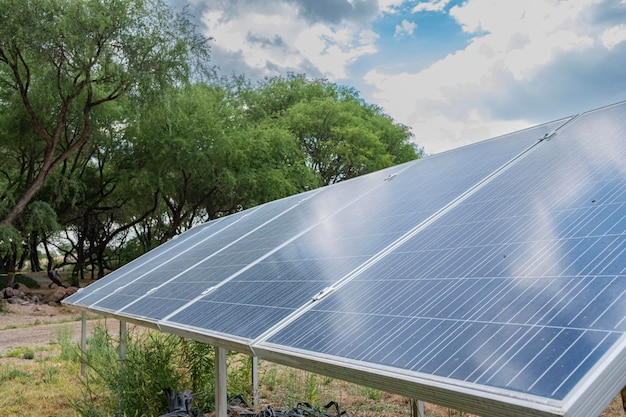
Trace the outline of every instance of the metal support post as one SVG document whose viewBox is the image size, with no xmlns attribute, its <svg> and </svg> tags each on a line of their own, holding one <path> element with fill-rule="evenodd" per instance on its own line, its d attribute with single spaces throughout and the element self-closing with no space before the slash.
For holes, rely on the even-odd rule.
<svg viewBox="0 0 626 417">
<path fill-rule="evenodd" d="M 414 417 L 423 417 L 425 416 L 424 409 L 424 405 L 423 401 L 415 400 L 416 399 L 411 399 L 411 416 Z"/>
<path fill-rule="evenodd" d="M 215 367 L 216 365 L 215 376 L 216 380 L 215 387 L 215 402 L 216 408 L 215 413 L 215 417 L 227 417 L 227 377 L 226 373 L 227 369 L 226 362 L 226 349 L 215 346 Z"/>
<path fill-rule="evenodd" d="M 81 320 L 82 318 L 81 327 L 81 368 L 80 373 L 83 378 L 86 374 L 86 341 L 87 325 L 86 312 L 84 309 L 81 314 Z"/>
<path fill-rule="evenodd" d="M 258 381 L 258 359 L 255 355 L 252 358 L 252 376 L 253 398 L 253 403 L 254 407 L 259 405 L 258 390 L 259 386 Z"/>
</svg>

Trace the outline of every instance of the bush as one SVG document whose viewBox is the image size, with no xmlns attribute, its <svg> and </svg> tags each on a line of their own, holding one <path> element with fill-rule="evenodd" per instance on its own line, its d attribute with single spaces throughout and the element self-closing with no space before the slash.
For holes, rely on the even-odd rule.
<svg viewBox="0 0 626 417">
<path fill-rule="evenodd" d="M 195 395 L 193 401 L 194 409 L 208 411 L 214 407 L 214 391 L 213 348 L 208 345 L 157 332 L 128 333 L 126 350 L 126 359 L 121 362 L 117 347 L 118 341 L 113 339 L 102 326 L 98 326 L 87 342 L 86 362 L 89 370 L 87 377 L 83 379 L 83 400 L 75 403 L 74 408 L 80 416 L 98 416 L 101 410 L 103 415 L 118 415 L 135 416 L 164 414 L 168 411 L 166 397 L 163 390 L 169 388 L 177 392 L 190 388 Z M 92 406 L 96 403 L 101 405 L 100 410 Z"/>
<path fill-rule="evenodd" d="M 30 360 L 34 359 L 35 354 L 33 350 L 29 348 L 26 348 L 23 352 L 22 357 L 24 358 L 22 359 Z"/>
</svg>

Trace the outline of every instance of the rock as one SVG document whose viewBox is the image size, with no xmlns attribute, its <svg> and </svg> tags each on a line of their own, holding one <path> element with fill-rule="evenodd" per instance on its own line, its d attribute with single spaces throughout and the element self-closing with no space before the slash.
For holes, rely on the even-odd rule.
<svg viewBox="0 0 626 417">
<path fill-rule="evenodd" d="M 9 299 L 15 296 L 15 294 L 16 294 L 14 289 L 10 287 L 8 287 L 3 290 L 3 298 Z"/>
<path fill-rule="evenodd" d="M 77 291 L 77 287 L 71 287 L 67 288 L 59 287 L 52 292 L 44 296 L 41 301 L 44 303 L 51 305 L 58 304 L 62 300 Z"/>
</svg>

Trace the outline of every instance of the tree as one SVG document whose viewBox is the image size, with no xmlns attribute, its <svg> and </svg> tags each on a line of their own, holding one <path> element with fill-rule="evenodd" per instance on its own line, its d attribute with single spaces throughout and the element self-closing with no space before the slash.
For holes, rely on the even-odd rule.
<svg viewBox="0 0 626 417">
<path fill-rule="evenodd" d="M 314 177 L 305 165 L 303 155 L 292 135 L 287 131 L 262 120 L 250 124 L 245 113 L 245 107 L 228 83 L 207 84 L 201 83 L 168 90 L 159 102 L 141 109 L 139 117 L 126 128 L 127 158 L 135 166 L 134 183 L 135 196 L 146 199 L 158 190 L 161 202 L 156 212 L 136 230 L 147 250 L 154 243 L 161 243 L 195 224 L 238 211 L 245 208 L 292 194 L 317 185 Z"/>
<path fill-rule="evenodd" d="M 58 1 L 36 0 L 0 0 L 0 113 L 8 115 L 0 123 L 0 142 L 2 153 L 9 156 L 2 168 L 0 183 L 0 251 L 3 269 L 11 275 L 22 249 L 35 248 L 37 235 L 44 241 L 47 230 L 26 230 L 31 222 L 23 217 L 38 218 L 37 213 L 53 213 L 37 195 L 46 182 L 63 163 L 79 152 L 92 137 L 93 130 L 101 128 L 93 120 L 94 110 L 123 96 L 135 101 L 155 100 L 163 86 L 186 83 L 193 70 L 204 69 L 194 63 L 208 61 L 208 40 L 197 34 L 185 14 L 176 14 L 162 0 L 72 0 Z M 114 122 L 114 126 L 122 126 L 127 121 L 123 118 Z M 43 225 L 51 225 L 55 219 L 48 219 Z"/>
<path fill-rule="evenodd" d="M 91 113 L 94 108 L 127 94 L 145 99 L 165 85 L 184 82 L 190 75 L 192 57 L 208 57 L 207 41 L 196 33 L 185 15 L 176 15 L 160 0 L 73 0 L 59 1 L 37 0 L 0 0 L 0 82 L 2 93 L 0 105 L 18 96 L 41 143 L 42 155 L 30 165 L 33 175 L 21 187 L 17 188 L 6 213 L 2 213 L 1 225 L 9 225 L 16 221 L 53 171 L 86 143 L 92 130 Z"/>
<path fill-rule="evenodd" d="M 337 85 L 324 80 L 308 80 L 302 75 L 291 75 L 284 77 L 275 77 L 264 81 L 260 87 L 253 92 L 246 94 L 248 113 L 252 120 L 271 120 L 293 134 L 306 156 L 306 164 L 317 173 L 322 184 L 326 185 L 421 157 L 421 150 L 410 141 L 412 136 L 408 127 L 396 123 L 378 107 L 366 104 L 359 96 L 357 91 L 352 88 Z"/>
</svg>

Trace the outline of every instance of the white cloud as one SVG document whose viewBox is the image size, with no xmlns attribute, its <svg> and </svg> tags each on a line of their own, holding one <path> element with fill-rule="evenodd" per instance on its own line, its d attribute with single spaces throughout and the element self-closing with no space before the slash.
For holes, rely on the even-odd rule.
<svg viewBox="0 0 626 417">
<path fill-rule="evenodd" d="M 427 152 L 438 152 L 529 126 L 532 122 L 522 119 L 496 120 L 487 102 L 500 100 L 506 92 L 514 90 L 517 83 L 531 83 L 537 73 L 553 63 L 563 53 L 582 53 L 594 47 L 594 38 L 580 22 L 582 14 L 599 0 L 579 0 L 575 2 L 562 2 L 549 0 L 521 2 L 482 0 L 468 0 L 461 6 L 454 6 L 449 13 L 466 32 L 475 35 L 467 47 L 449 55 L 417 73 L 387 74 L 375 69 L 367 73 L 365 81 L 376 89 L 374 99 L 400 122 L 412 127 L 417 143 L 425 147 Z"/>
<path fill-rule="evenodd" d="M 536 0 L 522 1 L 500 0 L 464 0 L 451 8 L 449 0 L 427 0 L 416 4 L 415 0 L 378 0 L 378 18 L 401 21 L 391 32 L 375 33 L 369 25 L 376 14 L 375 8 L 358 15 L 362 18 L 312 19 L 303 12 L 304 1 L 278 0 L 259 1 L 219 2 L 222 6 L 205 7 L 206 34 L 216 39 L 211 43 L 216 61 L 230 72 L 243 73 L 257 79 L 269 75 L 281 75 L 291 71 L 358 87 L 366 101 L 379 105 L 398 122 L 412 127 L 417 142 L 429 152 L 438 152 L 546 121 L 544 110 L 551 107 L 559 111 L 554 118 L 570 115 L 574 105 L 566 108 L 573 96 L 587 104 L 594 94 L 598 105 L 609 104 L 603 98 L 622 100 L 626 85 L 620 70 L 626 63 L 626 57 L 618 56 L 626 36 L 626 25 L 621 17 L 626 11 L 626 0 Z M 410 43 L 417 28 L 412 13 L 424 12 L 448 13 L 448 17 L 464 32 L 467 42 L 462 48 L 428 64 L 428 58 L 415 59 L 422 51 L 428 37 L 441 35 L 420 27 L 420 42 Z M 388 37 L 406 37 L 401 50 Z M 435 42 L 426 55 L 440 57 L 441 50 L 433 53 L 440 43 Z M 381 36 L 385 47 L 377 57 L 377 43 Z M 576 107 L 576 112 L 593 107 Z M 407 69 L 409 65 L 416 65 L 414 72 Z M 372 59 L 359 59 L 370 54 Z"/>
<path fill-rule="evenodd" d="M 626 25 L 620 24 L 621 25 L 611 27 L 606 29 L 602 34 L 600 38 L 604 46 L 608 49 L 612 49 L 619 44 L 626 41 Z M 626 4 L 626 0 L 622 0 L 622 4 Z"/>
<path fill-rule="evenodd" d="M 416 5 L 413 9 L 414 14 L 415 13 L 427 11 L 435 12 L 439 12 L 443 11 L 450 1 L 451 0 L 428 0 L 430 1 L 421 2 Z"/>
<path fill-rule="evenodd" d="M 255 4 L 250 4 L 235 16 L 226 18 L 221 10 L 206 12 L 203 16 L 207 34 L 213 37 L 212 47 L 222 53 L 237 54 L 246 66 L 271 76 L 313 67 L 320 74 L 332 80 L 347 77 L 347 66 L 363 55 L 376 53 L 375 43 L 378 35 L 368 29 L 352 23 L 345 22 L 338 25 L 331 25 L 320 22 L 311 24 L 303 19 L 294 5 L 279 2 L 259 7 Z"/>
<path fill-rule="evenodd" d="M 396 25 L 395 30 L 394 37 L 399 38 L 410 36 L 412 36 L 417 26 L 417 24 L 404 19 L 402 21 L 400 25 Z"/>
<path fill-rule="evenodd" d="M 579 33 L 579 28 L 576 24 L 576 20 L 583 10 L 599 1 L 595 0 L 580 0 L 576 2 L 558 2 L 544 1 L 516 2 L 473 0 L 460 7 L 456 6 L 451 9 L 450 13 L 466 32 L 473 33 L 479 32 L 487 34 L 480 37 L 475 41 L 494 51 L 493 62 L 501 61 L 504 67 L 513 74 L 516 79 L 530 79 L 533 70 L 542 67 L 551 61 L 556 53 L 573 50 L 581 50 L 593 46 L 593 38 L 584 33 Z M 523 44 L 515 43 L 520 39 L 524 39 Z"/>
<path fill-rule="evenodd" d="M 392 14 L 397 13 L 397 12 L 399 8 L 406 0 L 379 0 L 378 3 L 381 12 L 384 13 Z"/>
</svg>

